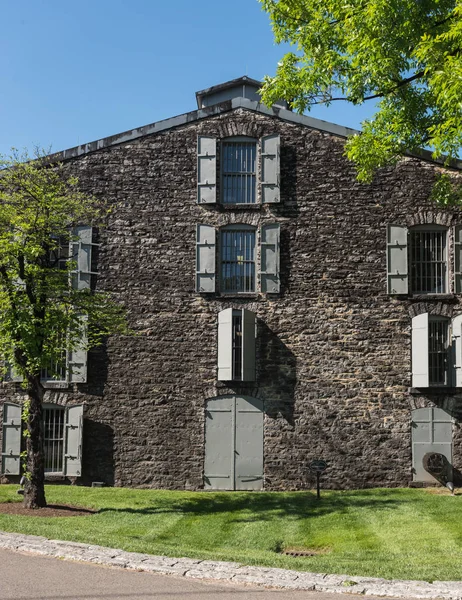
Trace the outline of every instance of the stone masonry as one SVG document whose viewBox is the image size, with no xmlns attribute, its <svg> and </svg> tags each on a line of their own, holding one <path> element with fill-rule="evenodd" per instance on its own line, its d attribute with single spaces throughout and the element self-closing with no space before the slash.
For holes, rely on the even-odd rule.
<svg viewBox="0 0 462 600">
<path fill-rule="evenodd" d="M 128 308 L 129 322 L 136 335 L 110 338 L 105 346 L 89 353 L 88 383 L 64 390 L 48 392 L 49 400 L 63 405 L 84 402 L 83 483 L 102 481 L 109 485 L 201 490 L 203 483 L 204 447 L 204 410 L 206 399 L 233 392 L 264 400 L 264 460 L 265 490 L 297 490 L 315 485 L 307 467 L 310 460 L 321 457 L 329 463 L 323 486 L 331 488 L 406 486 L 412 481 L 410 409 L 435 404 L 459 418 L 462 394 L 411 394 L 410 317 L 421 312 L 453 315 L 462 311 L 460 298 L 450 293 L 443 299 L 387 296 L 386 290 L 386 224 L 443 223 L 449 225 L 462 221 L 459 211 L 435 208 L 428 197 L 439 166 L 423 159 L 407 158 L 393 168 L 381 170 L 370 185 L 357 183 L 353 166 L 344 156 L 344 138 L 258 111 L 230 107 L 217 114 L 66 160 L 69 170 L 79 177 L 82 190 L 107 200 L 113 209 L 99 235 L 98 288 L 109 290 Z M 277 222 L 281 224 L 281 293 L 233 297 L 195 292 L 195 234 L 197 222 L 217 226 L 233 223 L 259 225 Z M 281 136 L 281 203 L 229 209 L 225 205 L 205 206 L 196 204 L 197 134 L 223 138 L 233 135 L 258 137 L 275 133 Z M 217 312 L 228 307 L 245 307 L 257 314 L 257 380 L 254 385 L 217 383 Z M 462 435 L 458 424 L 454 429 L 454 467 L 462 470 Z M 4 382 L 1 396 L 11 399 L 22 395 L 18 385 Z"/>
</svg>

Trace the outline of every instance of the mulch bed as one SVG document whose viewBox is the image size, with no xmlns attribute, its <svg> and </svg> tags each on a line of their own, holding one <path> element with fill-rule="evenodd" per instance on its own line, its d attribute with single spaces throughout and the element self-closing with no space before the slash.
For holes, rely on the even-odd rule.
<svg viewBox="0 0 462 600">
<path fill-rule="evenodd" d="M 99 511 L 68 505 L 55 505 L 51 504 L 44 508 L 34 509 L 25 508 L 22 504 L 22 502 L 10 502 L 8 503 L 0 503 L 0 514 L 5 514 L 26 516 L 39 517 L 63 517 L 86 516 L 91 516 Z"/>
</svg>

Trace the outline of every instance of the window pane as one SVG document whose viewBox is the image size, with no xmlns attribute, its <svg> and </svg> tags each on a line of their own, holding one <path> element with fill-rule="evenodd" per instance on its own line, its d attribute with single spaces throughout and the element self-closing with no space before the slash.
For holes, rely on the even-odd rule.
<svg viewBox="0 0 462 600">
<path fill-rule="evenodd" d="M 233 380 L 238 380 L 242 379 L 242 313 L 239 311 L 233 315 L 232 320 L 232 363 L 233 371 L 232 376 Z"/>
<path fill-rule="evenodd" d="M 446 231 L 431 231 L 413 230 L 411 233 L 411 246 L 410 250 L 411 258 L 411 284 L 413 293 L 446 293 L 446 276 L 447 270 L 446 247 Z"/>
<path fill-rule="evenodd" d="M 43 413 L 43 424 L 45 463 L 45 472 L 58 473 L 63 473 L 63 467 L 64 431 L 64 410 L 60 408 L 44 408 Z"/>
<path fill-rule="evenodd" d="M 222 195 L 223 203 L 236 204 L 250 204 L 256 202 L 256 143 L 252 142 L 228 142 L 222 144 Z"/>
<path fill-rule="evenodd" d="M 429 381 L 430 385 L 448 385 L 448 321 L 436 320 L 429 322 Z"/>
<path fill-rule="evenodd" d="M 221 249 L 222 291 L 227 293 L 244 292 L 255 292 L 255 231 L 251 230 L 244 231 L 232 230 L 222 230 L 221 235 Z"/>
</svg>

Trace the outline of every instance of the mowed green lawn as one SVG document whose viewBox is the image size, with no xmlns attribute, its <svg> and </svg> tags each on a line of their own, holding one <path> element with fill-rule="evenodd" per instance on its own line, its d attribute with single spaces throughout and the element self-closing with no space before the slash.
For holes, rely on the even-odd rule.
<svg viewBox="0 0 462 600">
<path fill-rule="evenodd" d="M 442 580 L 462 580 L 462 495 L 451 496 L 444 491 L 408 489 L 323 492 L 319 502 L 313 492 L 273 493 L 199 493 L 111 488 L 94 488 L 59 486 L 47 486 L 47 499 L 50 504 L 70 504 L 98 509 L 98 514 L 81 517 L 55 518 L 13 516 L 0 514 L 0 530 L 45 536 L 49 538 L 71 540 L 147 553 L 235 561 L 246 564 L 270 566 L 308 571 L 407 579 Z M 280 554 L 280 547 L 317 550 L 319 554 L 312 557 L 296 558 Z M 15 486 L 0 486 L 0 502 L 20 500 Z"/>
</svg>

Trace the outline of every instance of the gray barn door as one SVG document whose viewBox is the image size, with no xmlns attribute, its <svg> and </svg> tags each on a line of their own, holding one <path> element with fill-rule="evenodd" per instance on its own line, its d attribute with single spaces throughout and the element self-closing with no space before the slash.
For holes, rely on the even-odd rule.
<svg viewBox="0 0 462 600">
<path fill-rule="evenodd" d="M 450 464 L 452 464 L 452 420 L 450 415 L 442 409 L 434 408 L 426 408 L 416 409 L 412 411 L 412 443 L 413 465 L 413 477 L 414 481 L 427 482 L 435 483 L 435 478 L 423 468 L 423 458 L 426 453 L 432 452 L 439 453 L 445 456 Z"/>
<path fill-rule="evenodd" d="M 263 401 L 252 398 L 237 396 L 224 396 L 207 401 L 206 412 L 205 435 L 205 455 L 204 476 L 206 489 L 241 490 L 260 490 L 263 486 Z"/>
</svg>

